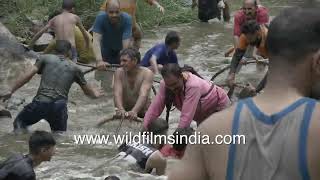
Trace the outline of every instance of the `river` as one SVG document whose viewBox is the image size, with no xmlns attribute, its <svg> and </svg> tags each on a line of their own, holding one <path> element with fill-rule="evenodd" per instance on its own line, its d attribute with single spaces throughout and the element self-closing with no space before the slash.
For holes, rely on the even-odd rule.
<svg viewBox="0 0 320 180">
<path fill-rule="evenodd" d="M 123 180 L 132 179 L 166 179 L 166 176 L 159 177 L 148 175 L 137 175 L 130 172 L 125 165 L 110 163 L 109 159 L 117 154 L 117 146 L 113 143 L 101 145 L 76 145 L 74 139 L 74 135 L 113 135 L 120 124 L 119 121 L 106 124 L 101 128 L 94 128 L 95 124 L 103 117 L 113 115 L 113 100 L 112 96 L 108 95 L 100 99 L 92 100 L 85 96 L 78 85 L 73 85 L 70 92 L 68 105 L 69 111 L 68 132 L 62 135 L 56 136 L 57 142 L 56 153 L 50 162 L 42 163 L 36 170 L 37 178 L 45 180 L 90 179 L 104 179 L 107 175 L 115 174 Z M 158 28 L 152 31 L 145 32 L 141 50 L 142 54 L 154 44 L 163 40 L 165 35 L 168 30 L 177 30 L 181 36 L 181 46 L 178 50 L 178 57 L 181 65 L 186 64 L 191 65 L 203 76 L 207 79 L 210 79 L 212 75 L 229 62 L 230 58 L 224 58 L 224 52 L 232 46 L 232 23 L 225 23 L 214 21 L 208 24 L 196 22 L 182 25 Z M 9 119 L 0 119 L 1 123 L 0 130 L 0 161 L 8 156 L 13 152 L 22 152 L 26 153 L 28 150 L 26 142 L 28 138 L 25 136 L 15 136 L 11 133 L 13 120 Z M 31 101 L 36 92 L 39 82 L 40 77 L 36 76 L 27 85 L 23 87 L 14 95 L 15 99 L 24 100 L 23 104 L 16 109 L 12 111 L 14 118 L 24 105 Z M 237 81 L 244 83 L 251 82 L 254 84 L 264 75 L 264 71 L 257 71 L 256 65 L 248 65 L 242 69 Z M 271 0 L 262 3 L 269 8 L 273 17 L 283 8 L 302 3 L 298 1 L 290 2 L 287 0 Z M 126 131 L 138 132 L 141 127 L 136 124 L 131 124 L 124 122 L 119 134 L 125 134 Z M 179 114 L 176 110 L 171 113 L 170 126 L 170 133 L 174 130 L 177 125 Z M 49 126 L 46 122 L 42 121 L 32 127 L 31 130 L 40 129 L 49 130 Z M 94 79 L 94 73 L 90 73 L 85 77 L 92 83 L 97 84 Z M 227 74 L 223 74 L 216 79 L 215 83 L 223 83 Z M 238 1 L 232 5 L 233 10 L 239 8 L 241 4 Z M 169 168 L 174 163 L 170 162 Z"/>
</svg>

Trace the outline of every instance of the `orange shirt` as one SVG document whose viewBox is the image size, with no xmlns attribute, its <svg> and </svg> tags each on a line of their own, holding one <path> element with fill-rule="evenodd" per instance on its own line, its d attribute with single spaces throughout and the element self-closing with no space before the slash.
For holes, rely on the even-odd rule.
<svg viewBox="0 0 320 180">
<path fill-rule="evenodd" d="M 266 45 L 266 40 L 268 32 L 268 30 L 265 26 L 261 26 L 260 34 L 261 36 L 261 41 L 258 47 L 257 48 L 258 54 L 264 58 L 268 58 L 268 55 Z M 249 45 L 249 43 L 245 34 L 241 34 L 239 39 L 239 43 L 238 48 L 242 50 L 246 50 Z"/>
<path fill-rule="evenodd" d="M 136 4 L 136 0 L 120 0 L 120 10 L 127 13 L 132 16 L 133 25 L 134 24 L 136 23 L 136 17 L 135 17 L 137 5 Z M 106 9 L 106 2 L 109 0 L 107 0 L 101 5 L 100 10 L 105 11 Z M 144 0 L 151 5 L 152 5 L 152 4 L 154 0 Z"/>
</svg>

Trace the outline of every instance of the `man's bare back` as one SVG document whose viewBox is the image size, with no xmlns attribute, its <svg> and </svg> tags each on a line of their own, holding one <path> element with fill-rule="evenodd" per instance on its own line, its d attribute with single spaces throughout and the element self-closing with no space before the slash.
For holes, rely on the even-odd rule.
<svg viewBox="0 0 320 180">
<path fill-rule="evenodd" d="M 78 16 L 73 14 L 69 12 L 64 12 L 59 15 L 58 15 L 51 20 L 49 22 L 50 26 L 54 31 L 56 36 L 56 40 L 68 40 L 74 48 L 75 46 L 75 42 L 74 27 L 79 24 L 80 19 L 79 18 Z"/>
</svg>

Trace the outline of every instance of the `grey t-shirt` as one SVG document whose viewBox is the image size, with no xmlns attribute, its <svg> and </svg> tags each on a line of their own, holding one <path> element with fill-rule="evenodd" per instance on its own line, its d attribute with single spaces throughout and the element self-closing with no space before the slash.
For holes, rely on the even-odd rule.
<svg viewBox="0 0 320 180">
<path fill-rule="evenodd" d="M 68 99 L 68 94 L 72 84 L 74 82 L 78 83 L 81 86 L 87 83 L 81 70 L 74 63 L 69 60 L 60 57 L 55 55 L 47 54 L 49 55 L 43 55 L 37 60 L 35 64 L 38 68 L 38 74 L 42 74 L 40 85 L 37 94 L 34 99 L 38 101 L 47 101 L 63 99 Z"/>
</svg>

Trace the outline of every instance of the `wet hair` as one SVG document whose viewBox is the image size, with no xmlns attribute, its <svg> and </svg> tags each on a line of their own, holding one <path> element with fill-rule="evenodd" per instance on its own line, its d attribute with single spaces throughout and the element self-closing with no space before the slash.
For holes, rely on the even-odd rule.
<svg viewBox="0 0 320 180">
<path fill-rule="evenodd" d="M 305 56 L 316 51 L 320 49 L 320 13 L 319 9 L 311 8 L 301 9 L 303 8 L 290 8 L 281 12 L 270 24 L 267 39 L 267 45 L 268 53 L 270 57 L 281 57 L 285 60 L 289 61 L 293 63 Z"/>
<path fill-rule="evenodd" d="M 56 145 L 56 142 L 51 133 L 44 131 L 36 131 L 30 136 L 29 143 L 29 152 L 32 154 L 39 154 L 42 147 L 43 148 L 48 148 Z"/>
<path fill-rule="evenodd" d="M 194 130 L 190 127 L 186 127 L 188 128 L 177 128 L 173 134 L 175 138 L 175 143 L 172 145 L 174 150 L 180 151 L 184 151 L 188 143 L 188 139 L 194 132 Z"/>
<path fill-rule="evenodd" d="M 241 32 L 244 34 L 253 34 L 260 30 L 261 29 L 259 24 L 255 21 L 257 20 L 249 20 L 247 21 L 243 24 L 241 28 Z"/>
<path fill-rule="evenodd" d="M 66 10 L 70 10 L 75 7 L 75 3 L 74 0 L 63 0 L 62 7 L 62 8 Z"/>
<path fill-rule="evenodd" d="M 164 134 L 165 131 L 168 130 L 169 127 L 168 122 L 161 118 L 158 118 L 158 119 L 151 122 L 148 126 L 148 131 L 153 133 L 154 135 L 163 134 Z"/>
<path fill-rule="evenodd" d="M 55 49 L 57 54 L 63 54 L 63 55 L 68 53 L 71 48 L 71 43 L 69 41 L 65 40 L 56 40 L 56 49 Z"/>
<path fill-rule="evenodd" d="M 163 78 L 170 76 L 168 75 L 173 75 L 177 77 L 181 77 L 182 75 L 182 69 L 178 64 L 174 63 L 167 63 L 169 64 L 165 64 L 161 70 L 161 74 Z"/>
<path fill-rule="evenodd" d="M 180 38 L 177 32 L 175 31 L 171 31 L 169 32 L 168 32 L 165 38 L 165 44 L 167 45 L 171 45 L 171 44 L 180 42 Z"/>
<path fill-rule="evenodd" d="M 116 176 L 109 176 L 104 179 L 105 180 L 119 180 L 121 179 Z"/>
<path fill-rule="evenodd" d="M 141 59 L 141 55 L 138 49 L 130 47 L 130 48 L 123 49 L 120 53 L 120 57 L 126 55 L 128 55 L 132 61 L 133 60 L 135 59 L 137 60 L 137 64 L 140 64 Z"/>
</svg>

